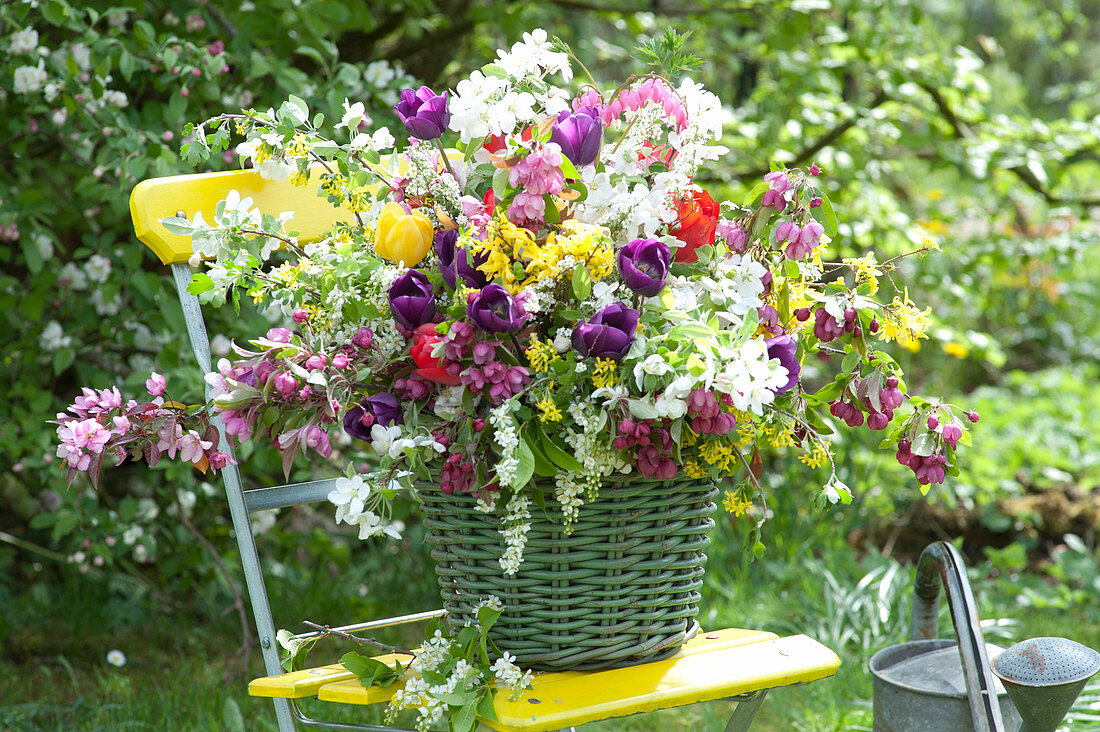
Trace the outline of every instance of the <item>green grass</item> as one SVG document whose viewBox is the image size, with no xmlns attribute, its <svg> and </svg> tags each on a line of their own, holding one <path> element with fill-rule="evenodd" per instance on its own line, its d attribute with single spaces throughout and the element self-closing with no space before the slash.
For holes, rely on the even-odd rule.
<svg viewBox="0 0 1100 732">
<path fill-rule="evenodd" d="M 275 730 L 271 701 L 247 697 L 245 678 L 224 678 L 240 637 L 235 615 L 198 617 L 184 610 L 166 616 L 149 597 L 133 598 L 131 588 L 73 574 L 57 584 L 33 583 L 30 591 L 6 597 L 0 661 L 0 730 L 233 729 Z M 793 525 L 775 536 L 764 559 L 750 563 L 737 551 L 738 532 L 724 524 L 715 532 L 701 617 L 704 627 L 744 627 L 810 635 L 838 652 L 843 662 L 837 675 L 803 686 L 774 690 L 765 702 L 752 729 L 822 731 L 871 729 L 871 680 L 865 665 L 875 650 L 907 639 L 913 570 L 872 554 L 861 558 L 839 540 L 840 532 L 821 536 Z M 971 573 L 982 616 L 991 622 L 986 638 L 1002 645 L 1037 635 L 1063 635 L 1100 648 L 1100 608 L 1094 600 L 1100 569 L 1092 549 L 1073 542 L 1040 572 L 1029 571 L 1019 552 L 995 551 Z M 407 577 L 426 576 L 416 551 L 398 559 L 414 569 L 385 572 L 376 555 L 361 552 L 344 559 L 326 556 L 319 570 L 284 564 L 271 584 L 284 618 L 293 600 L 318 619 L 338 610 L 338 622 L 381 605 L 376 593 L 402 611 L 429 608 L 434 591 L 428 583 L 409 583 Z M 583 726 L 586 732 L 644 732 L 722 730 L 732 706 L 727 702 L 715 702 Z M 380 721 L 381 711 L 315 702 L 307 705 L 308 714 L 346 721 Z M 1075 708 L 1071 730 L 1099 729 L 1100 685 L 1093 685 Z M 310 659 L 316 663 L 334 661 L 344 649 L 334 644 L 320 647 Z M 107 652 L 116 648 L 125 652 L 127 664 L 119 669 L 106 663 Z M 263 675 L 259 654 L 249 657 L 249 676 Z M 941 635 L 953 632 L 944 614 Z"/>
</svg>

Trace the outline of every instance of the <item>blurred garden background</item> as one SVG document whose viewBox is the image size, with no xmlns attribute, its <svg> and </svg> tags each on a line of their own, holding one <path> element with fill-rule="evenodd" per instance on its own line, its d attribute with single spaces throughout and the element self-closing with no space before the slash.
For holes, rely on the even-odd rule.
<svg viewBox="0 0 1100 732">
<path fill-rule="evenodd" d="M 720 514 L 708 565 L 702 624 L 808 633 L 842 655 L 840 674 L 807 687 L 778 692 L 762 707 L 758 730 L 870 730 L 870 682 L 865 663 L 875 650 L 907 639 L 914 559 L 930 540 L 951 540 L 966 554 L 988 640 L 1004 645 L 1038 635 L 1063 635 L 1100 648 L 1100 555 L 1095 544 L 1100 511 L 1100 247 L 1100 0 L 515 0 L 302 0 L 97 2 L 25 0 L 0 5 L 0 309 L 3 325 L 0 422 L 0 729 L 275 729 L 271 702 L 248 698 L 245 681 L 263 671 L 257 653 L 242 644 L 250 618 L 220 484 L 179 465 L 123 467 L 106 472 L 97 491 L 82 481 L 67 490 L 49 424 L 85 384 L 140 394 L 151 369 L 166 375 L 175 398 L 200 400 L 203 384 L 180 333 L 182 317 L 167 272 L 134 237 L 127 208 L 130 190 L 144 178 L 196 171 L 179 154 L 185 124 L 244 107 L 276 107 L 292 92 L 338 121 L 343 100 L 362 101 L 376 124 L 394 126 L 390 108 L 406 85 L 451 86 L 531 28 L 542 27 L 570 43 L 600 81 L 641 71 L 631 52 L 667 27 L 693 32 L 687 45 L 705 62 L 694 77 L 724 99 L 728 156 L 698 179 L 713 192 L 737 198 L 758 182 L 773 160 L 817 166 L 841 217 L 838 256 L 858 257 L 872 246 L 887 257 L 934 241 L 941 252 L 909 260 L 913 301 L 933 306 L 934 326 L 917 350 L 895 352 L 910 382 L 981 413 L 957 477 L 923 495 L 908 471 L 866 431 L 866 444 L 844 445 L 841 479 L 856 493 L 852 505 L 816 509 L 811 499 L 823 477 L 791 457 L 764 464 L 770 495 L 764 555 L 754 561 L 741 549 L 751 521 Z M 423 534 L 411 513 L 405 542 L 362 542 L 332 524 L 330 507 L 255 517 L 277 624 L 297 630 L 301 619 L 338 623 L 438 606 Z M 722 705 L 590 726 L 602 730 L 720 728 Z M 269 326 L 268 313 L 207 312 L 216 351 Z M 275 450 L 242 450 L 253 485 L 278 482 L 281 471 Z M 1088 688 L 1067 722 L 1071 730 L 1100 729 L 1100 685 Z M 299 461 L 291 477 L 307 480 L 324 469 Z M 230 153 L 218 168 L 238 165 Z"/>
</svg>

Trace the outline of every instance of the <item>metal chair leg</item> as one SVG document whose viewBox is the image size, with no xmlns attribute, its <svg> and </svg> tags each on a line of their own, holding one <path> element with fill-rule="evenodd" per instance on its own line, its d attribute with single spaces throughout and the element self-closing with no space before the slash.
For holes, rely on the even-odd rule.
<svg viewBox="0 0 1100 732">
<path fill-rule="evenodd" d="M 765 689 L 735 698 L 738 703 L 727 724 L 724 732 L 744 732 L 748 729 L 767 694 L 767 690 Z"/>
</svg>

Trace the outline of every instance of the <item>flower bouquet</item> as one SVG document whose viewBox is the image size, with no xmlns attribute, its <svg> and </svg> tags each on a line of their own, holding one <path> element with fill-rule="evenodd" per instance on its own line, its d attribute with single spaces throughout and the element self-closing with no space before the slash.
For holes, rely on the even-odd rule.
<svg viewBox="0 0 1100 732">
<path fill-rule="evenodd" d="M 264 176 L 314 190 L 348 214 L 318 241 L 300 241 L 291 226 L 294 212 L 261 212 L 235 194 L 218 206 L 213 220 L 170 218 L 164 226 L 194 239 L 192 292 L 207 304 L 245 295 L 278 305 L 292 321 L 240 346 L 208 376 L 214 409 L 232 440 L 268 439 L 282 452 L 287 472 L 299 452 L 341 457 L 350 467 L 331 495 L 337 521 L 357 527 L 361 537 L 398 533 L 389 521 L 389 500 L 407 490 L 423 502 L 453 628 L 474 622 L 489 604 L 502 610 L 491 637 L 526 666 L 577 667 L 635 663 L 673 653 L 691 632 L 716 484 L 729 511 L 754 517 L 753 542 L 763 521 L 762 450 L 789 447 L 809 466 L 833 465 L 828 436 L 839 423 L 877 431 L 924 487 L 944 480 L 976 414 L 907 393 L 901 369 L 875 343 L 923 338 L 929 315 L 910 302 L 893 259 L 830 257 L 837 221 L 818 167 L 773 169 L 741 202 L 717 201 L 695 180 L 700 167 L 719 158 L 725 111 L 716 97 L 688 78 L 672 83 L 692 63 L 673 34 L 644 49 L 660 68 L 607 89 L 590 77 L 574 86 L 573 64 L 588 74 L 564 43 L 537 29 L 446 93 L 406 88 L 393 112 L 409 139 L 400 145 L 385 125 L 368 132 L 362 104 L 346 101 L 334 138 L 321 133 L 325 121 L 294 96 L 275 110 L 226 114 L 188 128 L 193 157 L 225 149 L 234 133 L 246 138 L 235 149 Z M 154 379 L 144 405 L 90 390 L 57 422 L 70 478 L 110 455 L 155 461 L 164 452 L 218 468 L 229 461 L 206 432 L 189 426 L 197 414 L 163 398 L 164 384 Z M 432 687 L 466 688 L 475 674 L 440 651 L 420 668 L 422 683 L 400 703 L 442 709 Z M 850 492 L 832 470 L 818 497 L 822 503 L 850 500 Z M 374 458 L 362 469 L 350 456 L 368 445 Z"/>
</svg>

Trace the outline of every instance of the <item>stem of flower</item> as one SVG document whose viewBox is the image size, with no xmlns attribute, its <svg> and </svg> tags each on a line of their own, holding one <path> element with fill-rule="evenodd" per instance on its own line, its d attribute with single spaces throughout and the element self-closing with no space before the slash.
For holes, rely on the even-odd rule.
<svg viewBox="0 0 1100 732">
<path fill-rule="evenodd" d="M 329 626 L 317 624 L 305 619 L 302 624 L 319 632 L 321 637 L 337 637 L 357 643 L 360 645 L 370 645 L 382 650 L 390 653 L 403 654 L 411 656 L 414 655 L 411 651 L 394 646 L 384 644 L 372 638 L 365 638 L 334 629 Z"/>
<path fill-rule="evenodd" d="M 448 156 L 445 149 L 444 149 L 440 138 L 436 138 L 434 142 L 439 150 L 443 162 L 448 172 L 455 180 L 458 184 L 458 179 L 452 167 Z"/>
</svg>

